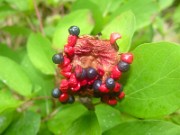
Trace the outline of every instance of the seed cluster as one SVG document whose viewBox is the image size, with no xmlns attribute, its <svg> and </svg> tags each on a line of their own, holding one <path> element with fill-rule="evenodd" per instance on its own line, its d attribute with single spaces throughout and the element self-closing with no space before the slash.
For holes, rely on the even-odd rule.
<svg viewBox="0 0 180 135">
<path fill-rule="evenodd" d="M 52 57 L 52 61 L 56 64 L 58 64 L 58 68 L 60 69 L 60 73 L 64 78 L 61 80 L 59 88 L 55 88 L 52 92 L 52 96 L 55 98 L 58 98 L 61 103 L 73 103 L 75 100 L 74 96 L 77 95 L 83 97 L 93 97 L 100 98 L 102 102 L 106 103 L 110 105 L 117 105 L 117 100 L 121 100 L 125 95 L 123 91 L 123 86 L 118 81 L 122 74 L 124 72 L 128 71 L 133 60 L 133 56 L 132 53 L 128 53 L 118 54 L 118 47 L 116 43 L 117 39 L 121 38 L 121 35 L 117 33 L 112 33 L 110 36 L 110 40 L 103 40 L 99 39 L 99 37 L 87 35 L 79 36 L 80 30 L 77 26 L 71 26 L 68 30 L 70 34 L 68 38 L 67 43 L 64 47 L 64 52 L 56 54 Z"/>
</svg>

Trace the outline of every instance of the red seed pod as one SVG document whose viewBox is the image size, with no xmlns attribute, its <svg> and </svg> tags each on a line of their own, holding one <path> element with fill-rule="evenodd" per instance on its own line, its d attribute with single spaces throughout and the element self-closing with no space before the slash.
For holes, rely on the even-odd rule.
<svg viewBox="0 0 180 135">
<path fill-rule="evenodd" d="M 72 66 L 72 64 L 70 64 L 64 67 L 63 66 L 61 71 L 64 72 L 71 72 Z"/>
<path fill-rule="evenodd" d="M 107 88 L 105 84 L 103 84 L 99 87 L 99 91 L 103 93 L 109 93 L 109 89 Z"/>
<path fill-rule="evenodd" d="M 122 72 L 121 74 L 121 71 L 119 71 L 117 66 L 116 66 L 114 67 L 113 67 L 110 77 L 116 80 L 118 80 L 121 76 Z"/>
<path fill-rule="evenodd" d="M 62 80 L 61 81 L 60 86 L 60 90 L 63 92 L 67 92 L 68 91 L 69 85 L 68 80 L 64 79 Z"/>
<path fill-rule="evenodd" d="M 69 95 L 66 93 L 62 93 L 59 98 L 59 101 L 63 103 L 67 102 L 69 98 Z"/>
<path fill-rule="evenodd" d="M 79 91 L 81 86 L 79 82 L 76 86 L 72 87 L 71 88 L 72 91 L 75 92 Z"/>
<path fill-rule="evenodd" d="M 122 61 L 127 63 L 130 64 L 133 62 L 133 54 L 131 53 L 124 53 L 121 55 L 121 59 Z"/>
<path fill-rule="evenodd" d="M 76 80 L 75 74 L 71 74 L 69 81 L 69 86 L 72 87 L 76 87 L 78 83 L 77 78 Z"/>
<path fill-rule="evenodd" d="M 69 35 L 68 38 L 68 46 L 74 47 L 76 43 L 77 39 L 77 36 L 73 35 Z"/>
<path fill-rule="evenodd" d="M 65 67 L 70 64 L 71 60 L 70 62 L 70 59 L 65 56 L 64 55 L 64 59 L 63 63 L 58 65 L 58 67 L 62 69 L 64 67 Z"/>
<path fill-rule="evenodd" d="M 68 79 L 68 77 L 69 79 L 72 73 L 70 72 L 65 72 L 61 71 L 61 73 L 64 77 Z"/>
<path fill-rule="evenodd" d="M 85 79 L 80 81 L 80 85 L 83 86 L 87 85 L 88 81 Z"/>
<path fill-rule="evenodd" d="M 98 74 L 101 76 L 103 76 L 105 72 L 100 66 L 97 70 Z"/>
<path fill-rule="evenodd" d="M 118 33 L 112 33 L 110 36 L 110 43 L 111 45 L 115 43 L 116 41 L 117 40 L 121 38 L 121 35 Z"/>
<path fill-rule="evenodd" d="M 121 92 L 118 97 L 119 99 L 123 99 L 125 97 L 125 93 L 123 92 Z"/>
<path fill-rule="evenodd" d="M 112 90 L 115 92 L 119 92 L 121 87 L 121 84 L 120 84 L 116 82 L 115 85 L 114 89 Z"/>
<path fill-rule="evenodd" d="M 69 56 L 72 57 L 74 54 L 74 47 L 66 45 L 64 48 L 64 52 Z"/>
<path fill-rule="evenodd" d="M 117 102 L 116 98 L 113 98 L 109 99 L 107 103 L 110 105 L 116 105 L 117 103 Z"/>
</svg>

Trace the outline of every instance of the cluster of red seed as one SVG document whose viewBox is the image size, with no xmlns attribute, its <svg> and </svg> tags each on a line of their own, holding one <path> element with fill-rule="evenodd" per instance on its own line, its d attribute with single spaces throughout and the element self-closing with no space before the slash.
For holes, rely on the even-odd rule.
<svg viewBox="0 0 180 135">
<path fill-rule="evenodd" d="M 94 97 L 101 98 L 101 101 L 110 105 L 117 105 L 117 99 L 121 99 L 125 96 L 122 85 L 118 81 L 121 76 L 122 72 L 126 72 L 129 68 L 129 67 L 133 60 L 133 56 L 131 53 L 127 53 L 119 54 L 118 51 L 118 47 L 116 43 L 117 39 L 121 38 L 120 34 L 116 33 L 112 33 L 110 36 L 110 40 L 104 40 L 98 39 L 100 38 L 96 36 L 84 35 L 79 37 L 80 29 L 76 26 L 72 26 L 68 29 L 70 34 L 68 38 L 67 43 L 64 47 L 64 52 L 62 53 L 55 54 L 52 59 L 55 64 L 57 64 L 60 69 L 60 73 L 64 76 L 60 83 L 60 87 L 53 90 L 52 92 L 52 96 L 59 99 L 60 102 L 65 103 L 74 103 L 74 95 L 78 95 L 82 97 Z"/>
</svg>

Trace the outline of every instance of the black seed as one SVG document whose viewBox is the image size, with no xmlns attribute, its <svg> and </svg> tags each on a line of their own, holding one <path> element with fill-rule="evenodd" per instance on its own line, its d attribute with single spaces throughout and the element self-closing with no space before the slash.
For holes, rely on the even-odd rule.
<svg viewBox="0 0 180 135">
<path fill-rule="evenodd" d="M 55 98 L 59 98 L 59 97 L 61 93 L 59 89 L 58 88 L 54 88 L 56 89 L 53 89 L 51 95 Z"/>
<path fill-rule="evenodd" d="M 90 79 L 92 79 L 96 77 L 97 73 L 97 72 L 94 68 L 90 67 L 88 68 L 87 69 L 87 77 Z"/>
<path fill-rule="evenodd" d="M 74 96 L 69 96 L 68 103 L 72 104 L 72 102 L 73 104 L 75 100 Z"/>
<path fill-rule="evenodd" d="M 99 92 L 99 87 L 101 86 L 102 82 L 101 80 L 96 80 L 93 84 L 94 93 L 95 92 Z"/>
<path fill-rule="evenodd" d="M 109 89 L 113 89 L 115 86 L 115 82 L 113 78 L 107 78 L 106 81 L 106 87 Z"/>
<path fill-rule="evenodd" d="M 72 26 L 68 29 L 69 33 L 69 34 L 78 36 L 80 32 L 80 31 L 79 27 L 75 26 Z"/>
<path fill-rule="evenodd" d="M 52 61 L 56 64 L 61 64 L 64 60 L 63 54 L 61 53 L 57 54 L 56 54 L 52 57 Z"/>
<path fill-rule="evenodd" d="M 127 62 L 120 61 L 117 66 L 120 71 L 124 72 L 128 71 L 129 67 L 130 69 L 130 64 L 126 63 Z"/>
</svg>

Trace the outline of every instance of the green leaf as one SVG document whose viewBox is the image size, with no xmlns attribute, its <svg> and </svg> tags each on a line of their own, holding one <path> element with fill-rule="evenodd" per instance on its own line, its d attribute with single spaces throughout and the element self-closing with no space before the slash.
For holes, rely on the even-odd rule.
<svg viewBox="0 0 180 135">
<path fill-rule="evenodd" d="M 14 25 L 12 26 L 6 26 L 1 29 L 1 30 L 10 34 L 14 36 L 23 35 L 24 36 L 28 36 L 30 34 L 31 30 L 22 26 L 18 26 Z"/>
<path fill-rule="evenodd" d="M 122 122 L 121 117 L 120 111 L 117 110 L 108 105 L 104 104 L 102 104 L 97 106 L 96 105 L 95 112 L 96 114 L 100 125 L 102 130 L 102 132 L 103 132 L 121 123 Z"/>
<path fill-rule="evenodd" d="M 116 32 L 120 33 L 122 36 L 122 38 L 118 40 L 117 39 L 117 44 L 118 44 L 120 48 L 120 52 L 125 52 L 129 50 L 131 43 L 132 37 L 134 33 L 135 27 L 135 18 L 132 12 L 128 11 L 128 12 L 123 13 L 115 18 L 109 23 L 105 27 L 102 32 L 102 37 L 109 39 L 111 33 Z"/>
<path fill-rule="evenodd" d="M 102 134 L 105 135 L 138 135 L 179 135 L 180 131 L 180 126 L 174 124 L 169 122 L 154 120 L 146 120 L 144 121 L 136 121 L 128 122 L 120 124 L 119 125 L 114 127 L 108 131 Z"/>
<path fill-rule="evenodd" d="M 123 1 L 119 7 L 114 13 L 111 19 L 126 11 L 131 10 L 134 14 L 136 18 L 136 27 L 137 29 L 142 28 L 145 26 L 146 26 L 152 23 L 153 19 L 152 19 L 154 15 L 158 12 L 158 3 L 156 1 L 152 0 L 136 0 L 136 2 L 133 1 L 135 0 L 123 0 Z"/>
<path fill-rule="evenodd" d="M 10 6 L 6 4 L 7 5 L 3 4 L 1 5 L 0 6 L 0 19 L 2 19 L 2 20 L 7 17 L 11 15 L 13 15 L 17 13 L 17 11 L 13 9 L 12 10 L 12 6 L 11 8 Z"/>
<path fill-rule="evenodd" d="M 20 60 L 20 57 L 16 54 L 18 53 L 14 51 L 5 44 L 0 44 L 0 56 L 4 56 L 9 58 L 17 62 L 21 61 Z"/>
<path fill-rule="evenodd" d="M 15 113 L 11 110 L 6 110 L 1 113 L 0 114 L 0 134 L 2 134 L 5 129 L 9 126 L 13 119 L 13 113 Z"/>
<path fill-rule="evenodd" d="M 159 6 L 161 11 L 162 10 L 163 10 L 167 8 L 173 4 L 174 0 L 158 0 Z"/>
<path fill-rule="evenodd" d="M 53 118 L 48 121 L 48 126 L 49 130 L 55 134 L 64 134 L 66 130 L 70 127 L 72 122 L 82 115 L 86 110 L 86 108 L 80 104 L 75 104 L 71 105 L 62 106 L 60 107 L 58 112 Z"/>
<path fill-rule="evenodd" d="M 24 96 L 30 96 L 32 92 L 32 85 L 30 80 L 26 74 L 21 68 L 18 64 L 8 58 L 0 56 L 0 80 L 1 80 L 7 85 L 15 91 Z"/>
<path fill-rule="evenodd" d="M 98 122 L 97 118 L 94 112 L 95 111 L 87 111 L 86 113 L 73 122 L 71 126 L 67 131 L 66 135 L 79 135 L 77 134 L 82 135 L 101 135 L 101 129 Z"/>
<path fill-rule="evenodd" d="M 117 106 L 117 108 L 134 116 L 142 118 L 155 117 L 161 116 L 169 114 L 173 112 L 179 108 L 180 100 L 180 67 L 179 63 L 180 59 L 180 46 L 172 43 L 164 42 L 154 43 L 144 44 L 139 46 L 133 51 L 135 58 L 134 62 L 131 67 L 128 78 L 127 78 L 124 90 L 125 90 L 126 96 L 124 100 Z"/>
<path fill-rule="evenodd" d="M 52 57 L 54 53 L 54 51 L 52 50 L 50 41 L 46 38 L 42 36 L 39 34 L 31 34 L 29 38 L 27 43 L 27 47 L 28 55 L 31 61 L 35 67 L 43 73 L 48 75 L 52 75 L 55 74 L 55 66 L 52 61 Z"/>
<path fill-rule="evenodd" d="M 11 5 L 13 5 L 13 6 L 16 10 L 23 11 L 30 10 L 34 9 L 33 1 L 31 0 L 4 0 L 7 2 Z"/>
<path fill-rule="evenodd" d="M 9 91 L 5 90 L 1 90 L 0 93 L 0 97 L 1 101 L 0 106 L 0 113 L 1 113 L 6 110 L 9 109 L 14 109 L 18 107 L 21 103 L 20 101 L 15 99 Z"/>
<path fill-rule="evenodd" d="M 9 126 L 4 135 L 36 135 L 39 129 L 40 125 L 40 116 L 37 114 L 33 112 L 29 112 L 31 111 L 28 112 L 24 112 L 20 118 L 18 120 L 11 124 L 10 128 Z"/>
<path fill-rule="evenodd" d="M 89 0 L 96 4 L 101 11 L 103 16 L 104 17 L 113 12 L 118 8 L 119 8 L 119 5 L 124 1 L 120 0 Z"/>
<path fill-rule="evenodd" d="M 103 20 L 102 13 L 99 8 L 99 6 L 88 0 L 84 1 L 86 0 L 78 0 L 74 2 L 72 6 L 72 9 L 73 11 L 81 9 L 89 9 L 92 13 L 95 23 L 94 30 L 93 28 L 93 33 L 96 34 L 100 32 L 101 32 L 103 25 Z M 88 34 L 87 32 L 86 34 Z"/>
<path fill-rule="evenodd" d="M 94 26 L 93 17 L 92 19 L 92 14 L 89 10 L 85 9 L 83 10 L 79 10 L 72 12 L 66 16 L 61 20 L 59 22 L 54 35 L 53 40 L 53 47 L 56 49 L 62 49 L 67 42 L 68 34 L 69 36 L 68 30 L 70 26 L 75 25 L 79 27 L 80 29 L 80 35 L 87 34 L 89 34 L 92 30 Z"/>
</svg>

